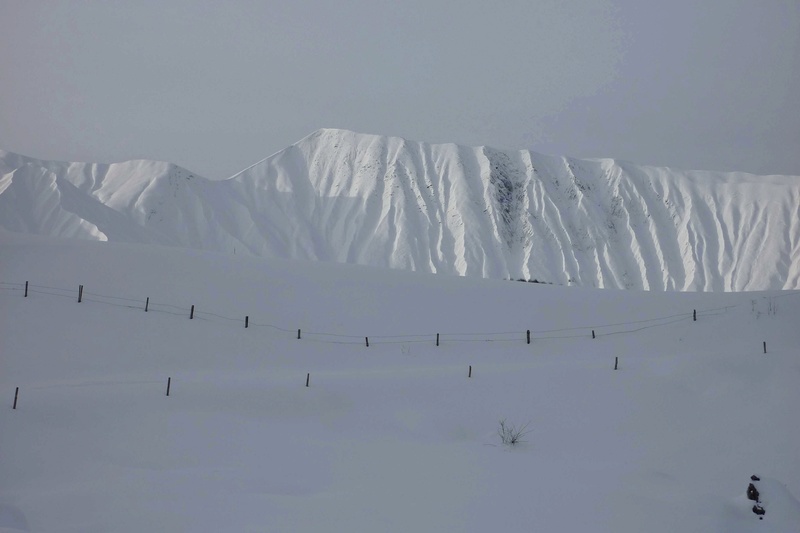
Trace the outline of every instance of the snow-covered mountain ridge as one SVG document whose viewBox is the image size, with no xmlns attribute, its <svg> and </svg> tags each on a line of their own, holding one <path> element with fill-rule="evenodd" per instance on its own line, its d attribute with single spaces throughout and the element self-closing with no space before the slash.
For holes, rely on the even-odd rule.
<svg viewBox="0 0 800 533">
<path fill-rule="evenodd" d="M 224 181 L 211 181 L 173 164 L 149 161 L 102 164 L 48 162 L 0 151 L 0 227 L 13 231 L 63 237 L 160 244 L 269 257 L 329 261 L 492 278 L 520 278 L 580 286 L 661 290 L 748 290 L 800 288 L 800 177 L 672 170 L 608 160 L 588 160 L 451 144 L 436 145 L 338 130 L 321 130 Z"/>
</svg>

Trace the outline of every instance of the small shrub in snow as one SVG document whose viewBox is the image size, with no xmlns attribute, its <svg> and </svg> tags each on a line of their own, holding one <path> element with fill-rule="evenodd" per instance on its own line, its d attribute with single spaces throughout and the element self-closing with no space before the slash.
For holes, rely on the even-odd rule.
<svg viewBox="0 0 800 533">
<path fill-rule="evenodd" d="M 531 431 L 527 429 L 529 424 L 526 424 L 519 427 L 513 424 L 509 424 L 506 419 L 502 419 L 499 423 L 498 435 L 499 435 L 503 444 L 509 446 L 514 446 L 525 441 L 522 439 Z"/>
</svg>

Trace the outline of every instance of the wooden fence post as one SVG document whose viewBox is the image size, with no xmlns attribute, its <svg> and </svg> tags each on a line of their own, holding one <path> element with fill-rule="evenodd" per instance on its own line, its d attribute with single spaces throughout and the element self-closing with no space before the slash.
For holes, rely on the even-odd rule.
<svg viewBox="0 0 800 533">
<path fill-rule="evenodd" d="M 17 403 L 19 391 L 19 387 L 16 387 L 15 395 L 14 399 L 13 408 L 15 410 L 17 406 Z"/>
<path fill-rule="evenodd" d="M 472 372 L 472 366 L 470 365 L 469 367 L 468 378 L 471 378 Z"/>
<path fill-rule="evenodd" d="M 594 339 L 596 338 L 595 334 L 595 330 L 592 330 L 592 338 Z"/>
<path fill-rule="evenodd" d="M 78 303 L 80 303 L 82 302 L 83 286 L 84 285 L 79 285 Z"/>
<path fill-rule="evenodd" d="M 193 319 L 194 311 L 195 306 L 193 305 L 191 306 L 190 315 L 189 319 Z"/>
<path fill-rule="evenodd" d="M 767 352 L 766 345 L 766 341 L 763 341 L 763 353 L 766 354 Z"/>
<path fill-rule="evenodd" d="M 248 328 L 249 326 L 249 316 L 246 316 L 245 319 L 245 328 Z"/>
<path fill-rule="evenodd" d="M 365 337 L 365 341 L 366 347 L 369 347 L 369 341 L 368 337 Z"/>
<path fill-rule="evenodd" d="M 526 334 L 527 340 L 527 344 L 529 344 L 531 343 L 531 339 L 530 337 L 531 333 L 530 330 L 527 330 Z"/>
<path fill-rule="evenodd" d="M 25 288 L 24 297 L 27 297 L 28 295 L 28 281 L 26 281 L 25 284 Z"/>
<path fill-rule="evenodd" d="M 146 298 L 145 312 L 148 312 L 149 304 L 149 297 Z"/>
<path fill-rule="evenodd" d="M 297 332 L 297 339 L 301 339 L 301 329 L 298 329 Z"/>
<path fill-rule="evenodd" d="M 166 392 L 166 396 L 170 396 L 171 378 L 172 377 L 168 377 L 167 387 Z"/>
<path fill-rule="evenodd" d="M 436 335 L 436 345 L 437 347 L 441 344 L 439 342 L 440 336 L 440 335 L 438 332 Z"/>
<path fill-rule="evenodd" d="M 304 386 L 309 387 L 310 377 L 310 373 L 307 373 L 306 385 Z"/>
<path fill-rule="evenodd" d="M 697 319 L 697 314 L 696 310 L 697 309 L 693 310 L 693 321 L 696 321 Z"/>
<path fill-rule="evenodd" d="M 617 370 L 618 368 L 618 357 L 615 357 L 615 363 L 614 370 Z"/>
</svg>

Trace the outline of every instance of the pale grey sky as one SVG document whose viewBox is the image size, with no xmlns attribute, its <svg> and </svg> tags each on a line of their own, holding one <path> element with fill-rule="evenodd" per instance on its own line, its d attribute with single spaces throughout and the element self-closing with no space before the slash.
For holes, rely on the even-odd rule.
<svg viewBox="0 0 800 533">
<path fill-rule="evenodd" d="M 800 3 L 796 0 L 540 0 L 489 2 L 419 0 L 277 1 L 102 1 L 0 0 L 0 148 L 46 159 L 105 161 L 144 158 L 172 161 L 213 179 L 226 177 L 324 127 L 404 137 L 415 140 L 530 149 L 546 153 L 584 157 L 612 157 L 648 164 L 701 169 L 800 174 Z"/>
</svg>

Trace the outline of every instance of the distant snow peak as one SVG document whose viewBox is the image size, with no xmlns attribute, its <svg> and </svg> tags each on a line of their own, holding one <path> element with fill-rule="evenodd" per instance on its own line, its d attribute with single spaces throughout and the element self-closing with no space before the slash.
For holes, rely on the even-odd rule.
<svg viewBox="0 0 800 533">
<path fill-rule="evenodd" d="M 607 288 L 720 291 L 800 288 L 800 177 L 672 170 L 604 160 L 583 160 L 492 148 L 424 143 L 334 129 L 321 129 L 224 181 L 210 181 L 169 163 L 141 161 L 107 164 L 48 162 L 0 151 L 0 227 L 13 231 L 65 237 L 130 242 L 148 242 L 231 253 L 348 263 L 461 275 L 511 279 L 535 279 L 545 282 Z"/>
</svg>

